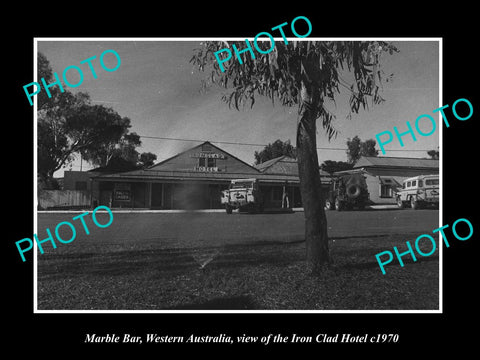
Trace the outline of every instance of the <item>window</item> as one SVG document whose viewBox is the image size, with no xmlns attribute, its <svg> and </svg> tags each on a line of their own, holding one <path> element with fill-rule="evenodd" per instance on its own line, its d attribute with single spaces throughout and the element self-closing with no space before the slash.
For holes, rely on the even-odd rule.
<svg viewBox="0 0 480 360">
<path fill-rule="evenodd" d="M 382 198 L 392 198 L 394 195 L 394 189 L 396 189 L 399 184 L 392 178 L 384 177 L 379 177 L 380 185 L 379 192 L 379 196 Z"/>
<path fill-rule="evenodd" d="M 381 184 L 380 187 L 380 197 L 385 198 L 392 198 L 393 196 L 393 190 L 391 185 Z"/>
<path fill-rule="evenodd" d="M 411 185 L 411 181 L 408 181 L 407 183 L 407 187 L 410 187 Z"/>
<path fill-rule="evenodd" d="M 425 182 L 426 185 L 439 185 L 439 179 L 427 179 Z"/>
<path fill-rule="evenodd" d="M 412 185 L 413 187 L 416 186 L 416 180 L 414 180 L 413 182 L 412 180 Z"/>
<path fill-rule="evenodd" d="M 423 187 L 423 180 L 418 180 L 418 187 Z"/>
<path fill-rule="evenodd" d="M 207 167 L 211 168 L 216 167 L 216 159 L 214 158 L 208 158 L 202 157 L 200 158 L 199 159 L 199 167 Z"/>
</svg>

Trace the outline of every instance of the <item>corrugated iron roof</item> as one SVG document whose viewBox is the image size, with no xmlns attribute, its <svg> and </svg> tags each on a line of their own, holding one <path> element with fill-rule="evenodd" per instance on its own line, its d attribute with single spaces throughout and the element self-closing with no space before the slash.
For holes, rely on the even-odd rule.
<svg viewBox="0 0 480 360">
<path fill-rule="evenodd" d="M 268 160 L 262 163 L 253 166 L 258 169 L 258 170 L 263 172 L 266 170 L 281 159 L 285 157 L 285 155 L 272 159 Z"/>
<path fill-rule="evenodd" d="M 161 165 L 183 153 L 180 153 L 149 168 L 117 173 L 103 174 L 94 177 L 99 180 L 121 180 L 125 181 L 130 180 L 138 181 L 167 180 L 175 181 L 202 180 L 206 181 L 217 180 L 224 180 L 229 181 L 233 179 L 246 178 L 250 178 L 254 177 L 265 182 L 284 183 L 284 182 L 295 183 L 299 183 L 298 168 L 297 160 L 285 155 L 267 161 L 254 167 L 249 165 L 256 173 L 248 172 L 226 172 L 222 171 L 214 172 L 207 172 L 184 170 L 173 170 L 161 169 Z M 330 180 L 330 175 L 319 168 L 322 183 L 328 183 Z M 238 160 L 239 159 L 227 153 L 229 155 Z M 222 151 L 219 147 L 215 147 Z"/>
<path fill-rule="evenodd" d="M 162 165 L 167 163 L 178 157 L 195 149 L 200 148 L 205 145 L 208 145 L 226 154 L 237 161 L 245 165 L 253 170 L 258 170 L 253 166 L 240 159 L 237 157 L 222 149 L 217 146 L 213 145 L 210 141 L 205 141 L 205 142 L 181 152 L 167 159 L 161 161 L 149 167 L 148 169 L 161 169 Z"/>
<path fill-rule="evenodd" d="M 298 164 L 296 159 L 284 155 L 279 157 L 269 160 L 255 166 L 258 170 L 265 174 L 293 174 L 298 175 Z M 320 169 L 319 170 L 321 176 L 330 176 L 330 174 Z"/>
<path fill-rule="evenodd" d="M 416 158 L 396 157 L 370 157 L 362 156 L 357 162 L 354 166 L 354 168 L 371 167 L 386 167 L 421 168 L 439 168 L 439 160 L 427 159 Z"/>
<path fill-rule="evenodd" d="M 255 166 L 257 169 L 263 173 L 276 174 L 298 174 L 298 168 L 297 161 L 294 159 L 285 155 L 269 160 Z"/>
<path fill-rule="evenodd" d="M 184 171 L 162 171 L 145 169 L 143 170 L 139 170 L 121 173 L 101 175 L 94 177 L 99 180 L 144 180 L 148 181 L 157 180 L 178 180 L 182 181 L 187 180 L 202 180 L 206 181 L 213 180 L 224 180 L 229 181 L 233 179 L 246 178 L 252 178 L 252 174 L 248 173 L 243 174 L 237 172 L 233 173 L 221 172 L 206 172 Z M 271 182 L 280 182 L 299 183 L 299 178 L 295 175 L 268 174 L 258 173 L 253 176 L 254 177 L 260 180 Z"/>
</svg>

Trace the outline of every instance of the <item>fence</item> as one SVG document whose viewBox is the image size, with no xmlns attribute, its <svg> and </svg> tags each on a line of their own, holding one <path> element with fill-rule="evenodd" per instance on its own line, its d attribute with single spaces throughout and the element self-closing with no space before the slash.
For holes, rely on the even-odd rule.
<svg viewBox="0 0 480 360">
<path fill-rule="evenodd" d="M 38 209 L 52 209 L 59 208 L 57 209 L 78 208 L 91 208 L 90 192 L 81 190 L 39 190 L 38 195 Z"/>
</svg>

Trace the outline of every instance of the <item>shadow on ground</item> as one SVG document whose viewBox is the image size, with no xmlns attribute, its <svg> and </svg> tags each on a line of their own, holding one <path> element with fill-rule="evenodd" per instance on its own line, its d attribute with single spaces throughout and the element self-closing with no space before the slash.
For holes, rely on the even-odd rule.
<svg viewBox="0 0 480 360">
<path fill-rule="evenodd" d="M 67 276 L 114 276 L 131 275 L 135 273 L 154 272 L 154 276 L 171 276 L 179 273 L 205 269 L 222 270 L 264 265 L 268 266 L 281 267 L 303 260 L 305 256 L 304 252 L 303 239 L 288 242 L 276 241 L 260 241 L 244 244 L 213 247 L 180 248 L 118 251 L 98 254 L 91 253 L 71 254 L 46 254 L 39 258 L 39 278 L 63 278 Z M 334 255 L 342 257 L 359 256 L 369 260 L 375 252 L 371 246 L 360 247 L 350 247 L 347 241 L 365 238 L 365 236 L 335 237 L 336 244 L 331 250 Z M 379 266 L 373 257 L 368 263 L 362 262 L 354 262 L 350 267 L 366 268 Z M 387 238 L 388 234 L 368 235 L 369 240 L 381 238 Z"/>
</svg>

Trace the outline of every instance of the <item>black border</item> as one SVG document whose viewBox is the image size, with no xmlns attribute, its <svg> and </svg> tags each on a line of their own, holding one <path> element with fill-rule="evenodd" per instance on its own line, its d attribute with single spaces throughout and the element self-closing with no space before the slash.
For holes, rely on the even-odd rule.
<svg viewBox="0 0 480 360">
<path fill-rule="evenodd" d="M 20 262 L 13 242 L 33 234 L 33 108 L 28 106 L 22 86 L 33 80 L 33 37 L 160 37 L 251 36 L 301 15 L 308 17 L 313 25 L 312 36 L 443 37 L 443 104 L 451 104 L 459 98 L 468 98 L 475 108 L 473 118 L 463 122 L 452 120 L 450 128 L 443 128 L 443 191 L 444 197 L 443 224 L 451 224 L 458 218 L 467 218 L 477 227 L 477 215 L 470 205 L 476 204 L 475 145 L 478 90 L 472 91 L 477 79 L 474 6 L 457 4 L 423 10 L 408 4 L 381 5 L 358 3 L 354 6 L 338 3 L 335 9 L 304 4 L 272 5 L 263 11 L 254 3 L 237 3 L 232 11 L 220 4 L 205 4 L 200 10 L 183 3 L 183 9 L 178 11 L 161 4 L 127 9 L 116 3 L 104 9 L 91 5 L 68 11 L 53 4 L 36 4 L 22 12 L 16 26 L 3 24 L 8 53 L 16 55 L 4 56 L 8 85 L 7 101 L 4 107 L 7 111 L 5 135 L 11 140 L 7 146 L 4 176 L 7 180 L 5 207 L 8 220 L 4 224 L 7 233 L 3 242 L 7 259 L 6 277 L 8 289 L 4 294 L 7 304 L 3 307 L 8 317 L 6 345 L 18 351 L 27 347 L 63 356 L 81 351 L 95 353 L 99 350 L 140 352 L 153 350 L 157 355 L 168 356 L 163 350 L 175 350 L 177 355 L 184 350 L 200 351 L 204 349 L 224 354 L 232 351 L 233 346 L 220 345 L 156 344 L 138 347 L 126 344 L 83 344 L 85 333 L 161 333 L 173 335 L 218 334 L 261 336 L 271 333 L 289 334 L 346 333 L 358 334 L 395 333 L 400 335 L 400 343 L 387 345 L 369 344 L 344 345 L 338 344 L 265 345 L 257 344 L 236 346 L 234 350 L 261 351 L 284 350 L 288 347 L 296 350 L 317 350 L 319 355 L 323 352 L 346 350 L 374 352 L 387 356 L 394 353 L 417 354 L 423 349 L 431 355 L 436 350 L 461 346 L 464 351 L 474 344 L 474 331 L 468 326 L 476 305 L 475 286 L 475 257 L 478 249 L 477 230 L 468 242 L 451 241 L 451 247 L 444 250 L 444 314 L 123 314 L 33 314 L 33 262 L 30 256 L 25 264 Z M 272 8 L 281 12 L 273 15 Z"/>
</svg>

